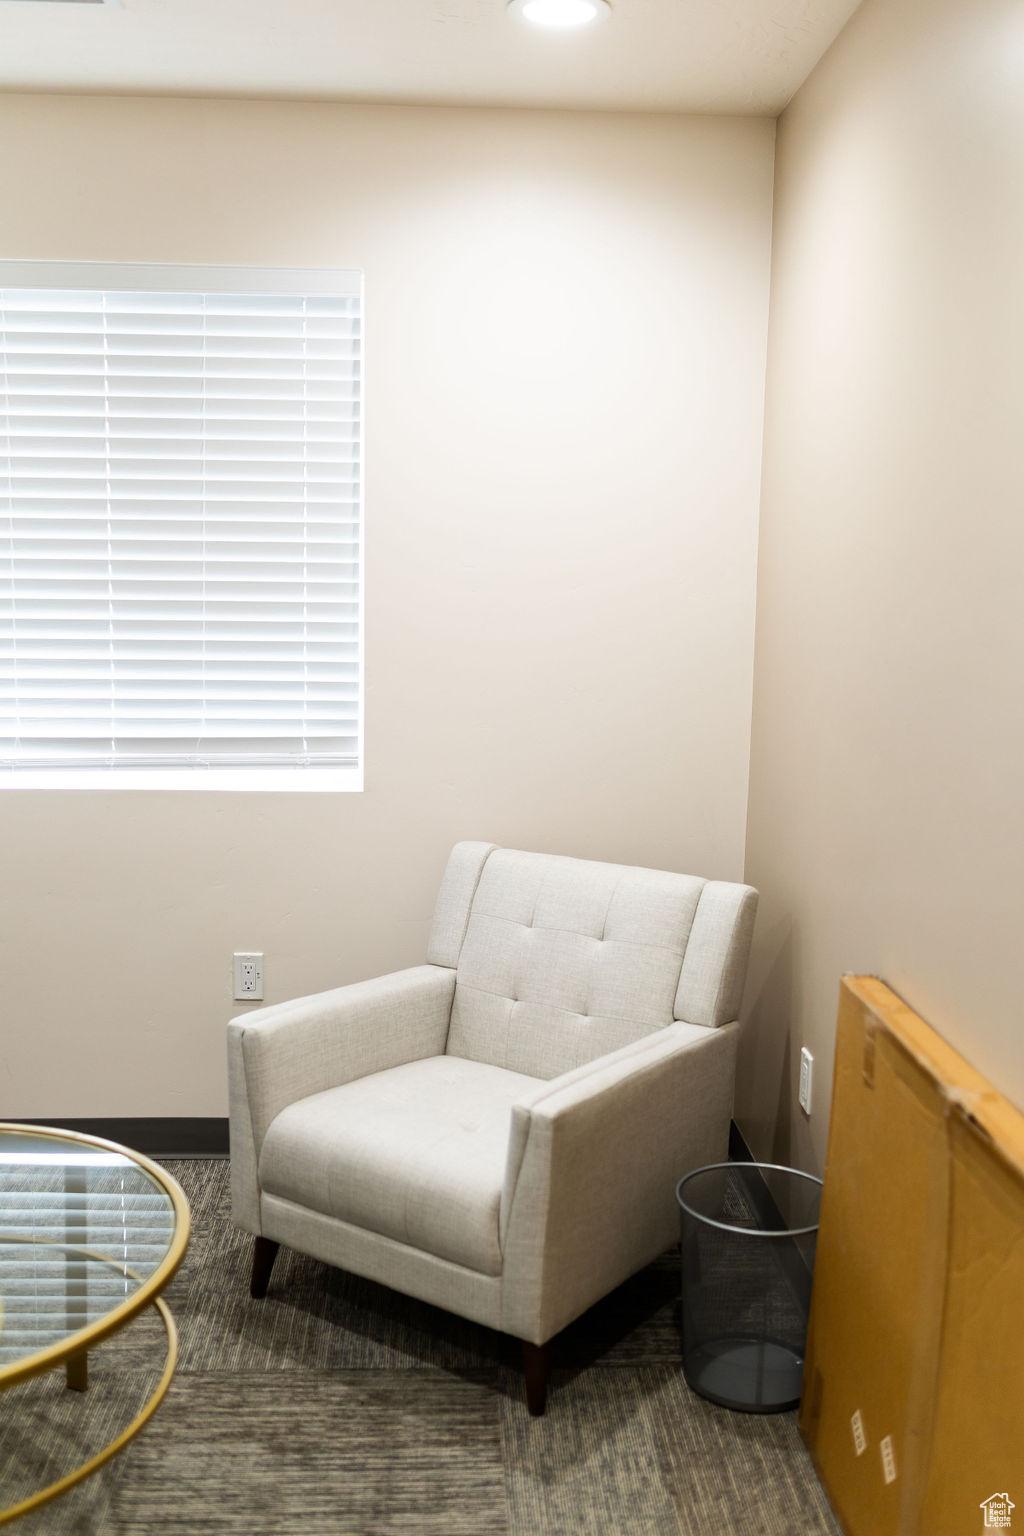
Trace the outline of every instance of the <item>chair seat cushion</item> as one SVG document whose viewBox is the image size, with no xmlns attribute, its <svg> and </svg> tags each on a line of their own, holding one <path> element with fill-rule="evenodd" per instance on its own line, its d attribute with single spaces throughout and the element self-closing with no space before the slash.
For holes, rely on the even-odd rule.
<svg viewBox="0 0 1024 1536">
<path fill-rule="evenodd" d="M 410 1062 L 299 1100 L 278 1114 L 267 1131 L 259 1161 L 259 1181 L 268 1193 L 490 1275 L 500 1274 L 499 1211 L 509 1135 L 511 1105 L 540 1086 L 536 1078 L 459 1057 L 439 1056 Z"/>
</svg>

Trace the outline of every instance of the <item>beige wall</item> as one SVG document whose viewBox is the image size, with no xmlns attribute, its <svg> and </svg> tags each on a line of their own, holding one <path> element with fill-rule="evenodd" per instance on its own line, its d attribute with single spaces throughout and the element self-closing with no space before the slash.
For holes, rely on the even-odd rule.
<svg viewBox="0 0 1024 1536">
<path fill-rule="evenodd" d="M 1024 606 L 1024 391 L 1024 11 L 1016 0 L 867 0 L 779 122 L 747 871 L 764 892 L 738 1098 L 738 1117 L 757 1151 L 820 1166 L 824 1151 L 837 985 L 844 970 L 877 972 L 1019 1104 L 1024 1105 L 1024 1057 L 1018 940 L 1021 913 Z M 799 1049 L 806 1041 L 816 1057 L 815 1109 L 810 1126 L 795 1105 Z"/>
<path fill-rule="evenodd" d="M 18 257 L 362 266 L 368 317 L 367 792 L 355 796 L 0 793 L 2 1005 L 0 1113 L 16 1116 L 218 1115 L 225 1112 L 223 1045 L 233 949 L 264 949 L 268 1002 L 419 960 L 446 850 L 460 836 L 730 877 L 741 876 L 748 759 L 756 528 L 767 311 L 774 124 L 766 121 L 12 96 L 0 102 L 0 255 Z"/>
</svg>

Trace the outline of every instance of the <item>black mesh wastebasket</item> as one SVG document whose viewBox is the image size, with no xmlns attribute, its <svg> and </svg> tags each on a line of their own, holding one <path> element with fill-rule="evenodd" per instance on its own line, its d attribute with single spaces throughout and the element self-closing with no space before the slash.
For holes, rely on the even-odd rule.
<svg viewBox="0 0 1024 1536">
<path fill-rule="evenodd" d="M 758 1163 L 725 1163 L 698 1169 L 680 1180 L 676 1191 L 681 1215 L 683 1365 L 686 1382 L 701 1395 L 724 1406 L 751 1412 L 771 1412 L 796 1407 L 799 1401 L 822 1181 L 793 1169 Z"/>
</svg>

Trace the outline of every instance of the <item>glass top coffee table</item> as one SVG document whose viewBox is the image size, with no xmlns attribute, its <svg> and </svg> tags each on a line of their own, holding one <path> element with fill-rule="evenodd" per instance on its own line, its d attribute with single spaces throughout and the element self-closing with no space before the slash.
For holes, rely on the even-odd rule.
<svg viewBox="0 0 1024 1536">
<path fill-rule="evenodd" d="M 89 1476 L 125 1446 L 151 1417 L 170 1385 L 177 1358 L 177 1334 L 173 1319 L 160 1295 L 180 1266 L 188 1243 L 190 1220 L 187 1200 L 175 1180 L 154 1162 L 117 1144 L 70 1132 L 0 1122 L 0 1392 L 52 1368 L 65 1367 L 68 1388 L 84 1391 L 88 1384 L 88 1351 L 124 1327 L 150 1304 L 158 1310 L 167 1332 L 168 1351 L 160 1381 L 145 1407 L 115 1440 L 71 1473 L 11 1507 L 0 1509 L 0 1525 L 38 1507 Z"/>
</svg>

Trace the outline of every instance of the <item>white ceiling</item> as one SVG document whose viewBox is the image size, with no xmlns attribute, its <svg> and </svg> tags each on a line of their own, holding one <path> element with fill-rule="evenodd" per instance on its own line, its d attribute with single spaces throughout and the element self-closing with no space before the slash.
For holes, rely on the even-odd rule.
<svg viewBox="0 0 1024 1536">
<path fill-rule="evenodd" d="M 505 0 L 127 0 L 96 5 L 78 0 L 0 0 L 0 89 L 302 97 L 337 100 L 629 110 L 775 114 L 782 108 L 856 8 L 859 0 L 617 0 L 609 22 L 578 33 L 553 33 L 532 29 L 506 15 Z"/>
</svg>

